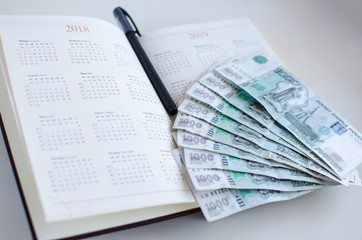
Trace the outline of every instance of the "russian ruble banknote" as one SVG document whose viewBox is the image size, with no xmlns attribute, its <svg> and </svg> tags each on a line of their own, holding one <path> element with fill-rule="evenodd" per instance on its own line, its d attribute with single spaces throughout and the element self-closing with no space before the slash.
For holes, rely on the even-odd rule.
<svg viewBox="0 0 362 240">
<path fill-rule="evenodd" d="M 255 144 L 247 139 L 213 126 L 204 121 L 195 118 L 191 116 L 180 113 L 177 117 L 172 128 L 185 130 L 192 133 L 196 134 L 214 141 L 222 143 L 238 149 L 252 153 L 259 156 L 271 155 L 273 154 L 282 156 L 306 168 L 328 177 L 338 180 L 326 170 L 322 167 L 317 164 L 306 157 L 286 147 L 271 141 L 266 141 L 262 147 Z"/>
<path fill-rule="evenodd" d="M 182 129 L 187 131 L 193 133 L 206 137 L 212 140 L 226 144 L 236 148 L 242 147 L 244 151 L 244 149 L 252 151 L 260 151 L 267 150 L 283 156 L 288 158 L 295 162 L 303 161 L 307 164 L 309 160 L 305 156 L 301 155 L 294 151 L 280 144 L 249 131 L 249 132 L 245 129 L 242 131 L 237 131 L 234 127 L 228 127 L 227 123 L 222 126 L 228 130 L 225 130 L 214 126 L 205 121 L 201 120 L 189 115 L 181 113 L 182 114 L 178 114 L 173 126 L 174 129 Z"/>
<path fill-rule="evenodd" d="M 260 189 L 282 191 L 293 191 L 310 190 L 314 190 L 326 187 L 326 185 L 317 183 L 310 182 L 299 180 L 287 180 L 270 177 L 264 175 L 260 175 L 249 173 L 224 170 L 212 169 L 195 169 L 187 168 L 187 172 L 189 176 L 192 183 L 196 190 L 200 191 L 218 189 L 224 188 L 237 189 Z"/>
<path fill-rule="evenodd" d="M 180 167 L 190 185 L 190 187 L 204 215 L 208 222 L 215 221 L 245 210 L 265 204 L 274 202 L 290 200 L 311 192 L 312 191 L 307 191 L 285 192 L 269 190 L 259 189 L 221 189 L 206 191 L 197 191 L 194 187 L 187 173 L 183 163 L 181 155 L 178 149 L 172 150 L 176 161 Z"/>
<path fill-rule="evenodd" d="M 245 160 L 227 155 L 203 150 L 191 149 L 184 148 L 186 149 L 181 150 L 184 162 L 186 168 L 197 169 L 216 169 L 247 173 L 265 176 L 277 179 L 293 180 L 298 181 L 303 181 L 323 184 L 323 181 L 303 172 L 296 170 L 291 169 L 278 166 L 272 163 L 266 164 Z"/>
<path fill-rule="evenodd" d="M 259 55 L 242 58 L 235 58 L 207 73 L 187 89 L 183 100 L 179 105 L 179 113 L 175 119 L 173 136 L 179 148 L 173 152 L 207 220 L 213 221 L 243 210 L 270 202 L 290 200 L 315 190 L 341 183 L 345 185 L 362 185 L 356 166 L 362 162 L 362 135 L 320 100 L 311 90 L 277 62 L 264 56 Z"/>
<path fill-rule="evenodd" d="M 238 154 L 241 156 L 237 157 L 221 153 L 211 151 L 198 148 L 189 148 L 187 147 L 185 148 L 180 145 L 178 147 L 184 159 L 188 158 L 189 161 L 185 160 L 185 164 L 189 164 L 191 168 L 221 168 L 221 166 L 226 167 L 231 167 L 229 160 L 233 159 L 237 160 L 252 162 L 260 164 L 267 166 L 283 168 L 290 169 L 295 169 L 289 166 L 272 160 L 262 158 L 245 152 L 245 154 Z M 217 157 L 214 162 L 209 159 L 207 162 L 205 158 L 207 155 L 209 158 L 215 159 L 208 154 L 210 153 L 215 154 L 219 156 L 225 155 L 225 157 Z M 187 153 L 191 153 L 189 157 L 183 156 Z M 199 154 L 201 154 L 199 159 Z M 217 160 L 222 160 L 221 162 Z M 239 151 L 243 152 L 240 149 Z"/>
<path fill-rule="evenodd" d="M 222 189 L 206 191 L 197 191 L 192 188 L 194 195 L 197 200 L 204 215 L 208 222 L 210 222 L 221 219 L 236 213 L 255 207 L 269 203 L 290 200 L 299 197 L 313 191 L 307 191 L 285 192 L 268 190 L 258 189 L 247 190 L 233 189 Z"/>
<path fill-rule="evenodd" d="M 176 142 L 179 147 L 206 150 L 210 151 L 224 154 L 244 159 L 255 161 L 259 158 L 261 159 L 263 158 L 275 161 L 282 164 L 301 171 L 320 179 L 337 181 L 339 180 L 332 176 L 327 177 L 311 170 L 285 157 L 272 153 L 268 151 L 261 151 L 261 155 L 259 152 L 255 152 L 255 154 L 236 148 L 230 146 L 219 142 L 214 141 L 204 137 L 182 130 L 178 130 L 176 134 Z"/>
<path fill-rule="evenodd" d="M 245 112 L 258 121 L 268 129 L 294 146 L 299 151 L 307 156 L 329 171 L 334 174 L 333 170 L 322 160 L 308 148 L 303 144 L 293 135 L 272 118 L 263 106 L 259 103 L 250 95 L 241 88 L 232 82 L 226 80 L 218 74 L 211 72 L 202 77 L 198 80 L 201 84 L 213 91 L 219 95 L 227 101 L 235 106 L 240 110 Z M 268 124 L 263 123 L 262 119 L 270 119 Z M 253 74 L 257 74 L 254 71 Z M 266 117 L 263 118 L 264 114 Z"/>
<path fill-rule="evenodd" d="M 267 129 L 287 142 L 303 153 L 307 156 L 315 159 L 316 157 L 310 150 L 293 135 L 283 127 L 278 124 L 274 119 L 269 120 L 268 125 L 263 124 L 263 119 L 267 118 L 268 119 L 272 118 L 271 117 L 264 107 L 259 103 L 254 100 L 252 96 L 251 96 L 241 88 L 232 82 L 226 80 L 221 76 L 214 72 L 210 72 L 199 79 L 198 82 L 209 89 L 213 91 L 224 99 L 231 104 L 232 104 L 252 117 L 251 119 L 255 119 L 261 126 L 257 127 L 259 129 L 263 127 Z M 264 114 L 268 117 L 263 117 Z"/>
<path fill-rule="evenodd" d="M 264 109 L 264 107 L 245 91 L 231 83 L 228 84 L 221 81 L 215 73 L 211 72 L 202 77 L 198 81 L 199 83 L 211 90 L 244 113 L 250 116 L 250 117 L 269 129 L 274 123 L 274 120 L 270 114 Z"/>
<path fill-rule="evenodd" d="M 362 162 L 362 135 L 316 96 L 311 89 L 284 68 L 266 57 L 258 55 L 244 58 L 237 58 L 226 64 L 218 67 L 214 70 L 222 76 L 240 87 L 262 105 L 272 117 L 323 160 L 341 178 L 346 176 Z"/>
<path fill-rule="evenodd" d="M 191 97 L 191 98 L 204 103 L 217 110 L 223 114 L 237 121 L 250 128 L 259 132 L 261 132 L 256 129 L 262 129 L 258 126 L 262 125 L 254 120 L 245 113 L 231 104 L 209 89 L 197 82 L 196 82 L 186 91 L 186 96 Z M 317 158 L 311 154 L 299 143 L 298 149 L 302 150 L 305 154 L 320 166 L 329 171 L 331 175 L 336 175 L 327 164 Z M 275 133 L 279 136 L 288 136 L 287 132 L 275 124 L 269 124 L 270 129 L 274 129 Z M 348 186 L 348 181 L 343 179 L 338 181 Z M 284 139 L 294 139 L 290 136 Z M 293 145 L 298 146 L 298 143 Z M 296 142 L 300 142 L 297 139 Z"/>
<path fill-rule="evenodd" d="M 206 104 L 202 103 L 195 99 L 189 99 L 187 98 L 183 100 L 178 109 L 179 111 L 203 120 L 215 126 L 234 133 L 236 132 L 244 136 L 256 144 L 261 145 L 268 139 L 272 140 L 281 144 L 287 147 L 299 152 L 299 150 L 287 142 L 283 139 L 272 133 L 266 128 L 262 126 L 261 127 L 262 130 L 258 131 L 243 124 L 213 109 Z"/>
<path fill-rule="evenodd" d="M 214 168 L 232 170 L 239 171 L 245 164 L 250 163 L 257 164 L 260 166 L 264 166 L 267 168 L 271 167 L 278 168 L 283 168 L 293 170 L 293 168 L 284 164 L 279 163 L 274 161 L 265 159 L 255 156 L 248 158 L 244 159 L 239 157 L 235 157 L 230 155 L 219 153 L 201 149 L 190 148 L 186 148 L 179 146 L 179 149 L 182 155 L 186 165 L 191 168 Z"/>
<path fill-rule="evenodd" d="M 256 156 L 261 158 L 273 160 L 293 167 L 297 168 L 301 165 L 287 158 L 269 151 L 265 151 L 265 150 L 255 146 L 251 147 L 245 144 L 238 144 L 238 142 L 233 143 L 233 139 L 226 138 L 224 142 L 223 140 L 216 141 L 211 138 L 204 136 L 198 135 L 190 131 L 177 131 L 177 144 L 182 147 L 189 148 L 203 149 L 206 150 L 223 153 L 238 157 L 249 158 Z M 185 129 L 181 127 L 177 127 L 180 129 Z M 225 145 L 225 142 L 230 143 Z M 304 169 L 303 166 L 299 168 Z M 214 138 L 218 139 L 217 137 Z"/>
</svg>

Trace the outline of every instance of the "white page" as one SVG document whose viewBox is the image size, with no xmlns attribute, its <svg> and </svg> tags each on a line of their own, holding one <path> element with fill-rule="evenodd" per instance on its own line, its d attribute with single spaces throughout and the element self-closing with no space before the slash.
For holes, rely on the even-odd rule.
<svg viewBox="0 0 362 240">
<path fill-rule="evenodd" d="M 34 174 L 43 208 L 46 221 L 53 221 L 98 214 L 166 204 L 195 201 L 171 153 L 174 146 L 170 132 L 171 122 L 125 37 L 117 27 L 101 21 L 86 18 L 64 17 L 7 17 L 0 17 L 0 32 L 10 79 L 10 85 Z"/>
<path fill-rule="evenodd" d="M 263 54 L 278 59 L 276 55 L 252 23 L 247 19 L 232 20 L 183 26 L 155 31 L 144 35 L 141 39 L 142 44 L 169 92 L 176 104 L 182 97 L 187 86 L 194 81 L 214 64 L 223 62 L 235 56 L 246 56 L 252 54 Z"/>
</svg>

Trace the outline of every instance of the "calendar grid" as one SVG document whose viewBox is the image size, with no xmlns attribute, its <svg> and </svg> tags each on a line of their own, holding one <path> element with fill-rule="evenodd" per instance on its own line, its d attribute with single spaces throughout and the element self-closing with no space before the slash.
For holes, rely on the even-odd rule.
<svg viewBox="0 0 362 240">
<path fill-rule="evenodd" d="M 67 82 L 65 81 L 64 77 L 58 76 L 49 76 L 43 75 L 45 76 L 28 76 L 28 82 L 24 87 L 29 106 L 32 107 L 38 106 L 49 103 L 69 101 L 72 99 L 70 93 Z"/>
<path fill-rule="evenodd" d="M 97 184 L 100 182 L 96 171 L 92 159 L 88 158 L 62 158 L 54 158 L 50 161 L 52 166 L 48 173 L 49 179 L 53 192 L 66 192 L 75 191 L 82 187 Z"/>
<path fill-rule="evenodd" d="M 179 51 L 174 52 L 170 51 L 168 51 L 155 55 L 154 57 L 155 67 L 157 71 L 161 77 L 165 77 L 174 74 L 179 73 L 184 69 L 191 67 L 191 63 L 190 61 L 183 52 Z"/>
<path fill-rule="evenodd" d="M 39 120 L 40 126 L 36 130 L 37 135 L 40 143 L 41 149 L 44 151 L 53 151 L 66 146 L 83 144 L 86 142 L 83 133 L 81 126 L 80 126 L 78 118 L 74 117 L 65 117 L 59 118 L 52 116 L 44 117 Z"/>
<path fill-rule="evenodd" d="M 143 184 L 150 181 L 151 179 L 155 177 L 153 168 L 151 163 L 145 154 L 141 153 L 129 152 L 113 152 L 109 153 L 109 157 L 110 163 L 107 167 L 109 175 L 114 186 L 120 186 L 125 185 L 130 186 L 139 184 Z"/>
<path fill-rule="evenodd" d="M 91 41 L 75 40 L 69 40 L 69 45 L 68 52 L 72 63 L 75 64 L 88 64 L 100 62 L 106 62 L 107 60 L 104 49 L 100 43 L 95 43 Z"/>
<path fill-rule="evenodd" d="M 78 87 L 84 100 L 99 99 L 107 99 L 112 96 L 118 96 L 122 94 L 120 90 L 119 85 L 115 79 L 115 77 L 110 75 L 96 75 L 92 73 L 81 73 L 81 77 L 78 83 Z"/>
<path fill-rule="evenodd" d="M 127 140 L 137 135 L 134 125 L 129 115 L 125 114 L 118 114 L 112 112 L 108 113 L 95 113 L 95 122 L 92 124 L 94 132 L 97 138 L 98 142 L 121 141 Z"/>
<path fill-rule="evenodd" d="M 128 76 L 128 81 L 127 86 L 130 96 L 131 94 L 132 99 L 137 101 L 148 102 L 156 104 L 161 104 L 159 99 L 150 82 L 148 81 L 142 80 L 139 78 L 135 76 Z"/>
<path fill-rule="evenodd" d="M 123 67 L 130 68 L 137 71 L 142 71 L 143 69 L 137 58 L 135 57 L 133 52 L 129 51 L 126 47 L 115 44 L 114 45 L 114 57 L 118 65 Z"/>
<path fill-rule="evenodd" d="M 164 116 L 156 115 L 157 114 L 144 113 L 144 120 L 143 124 L 147 135 L 150 140 L 159 141 L 172 141 L 172 137 L 170 131 L 171 127 L 171 123 L 170 119 Z"/>
<path fill-rule="evenodd" d="M 54 43 L 50 42 L 46 42 L 37 40 L 19 40 L 19 43 L 17 51 L 18 58 L 20 65 L 26 65 L 24 66 L 33 65 L 37 65 L 51 62 L 55 62 L 59 61 L 59 57 L 56 49 Z"/>
<path fill-rule="evenodd" d="M 180 101 L 179 100 L 183 98 L 185 92 L 188 85 L 189 85 L 189 81 L 185 80 L 181 80 L 176 82 L 171 83 L 171 87 L 172 91 L 170 91 L 171 93 L 171 97 L 176 103 Z"/>
<path fill-rule="evenodd" d="M 201 45 L 195 46 L 195 49 L 197 53 L 197 56 L 204 67 L 209 67 L 213 64 L 217 62 L 224 62 L 227 58 L 228 60 L 229 56 L 226 51 L 222 46 L 218 45 L 211 44 L 207 44 L 205 45 Z"/>
<path fill-rule="evenodd" d="M 158 161 L 160 165 L 167 184 L 172 185 L 177 185 L 181 182 L 184 181 L 184 177 L 178 166 L 175 161 L 174 157 L 170 151 L 162 150 L 160 152 L 162 161 Z"/>
</svg>

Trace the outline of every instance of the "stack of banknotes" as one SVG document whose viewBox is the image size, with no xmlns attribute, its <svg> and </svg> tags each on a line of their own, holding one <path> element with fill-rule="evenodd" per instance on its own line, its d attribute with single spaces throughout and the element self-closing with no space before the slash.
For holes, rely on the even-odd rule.
<svg viewBox="0 0 362 240">
<path fill-rule="evenodd" d="M 174 135 L 178 148 L 173 153 L 183 164 L 186 178 L 207 220 L 212 221 L 220 219 L 240 211 L 268 203 L 292 199 L 322 188 L 342 184 L 346 186 L 353 185 L 362 185 L 356 168 L 362 161 L 362 135 L 314 94 L 311 89 L 289 72 L 279 63 L 265 56 L 258 55 L 241 58 L 236 58 L 216 67 L 196 81 L 187 91 L 178 108 L 179 112 L 174 123 Z"/>
</svg>

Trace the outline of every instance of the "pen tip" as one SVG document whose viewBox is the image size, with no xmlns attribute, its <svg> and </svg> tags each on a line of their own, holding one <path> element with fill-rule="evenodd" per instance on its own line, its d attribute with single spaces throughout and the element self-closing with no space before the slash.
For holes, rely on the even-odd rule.
<svg viewBox="0 0 362 240">
<path fill-rule="evenodd" d="M 177 112 L 178 111 L 176 106 L 174 105 L 172 106 L 168 106 L 166 110 L 167 110 L 167 112 L 171 115 L 175 115 Z"/>
</svg>

